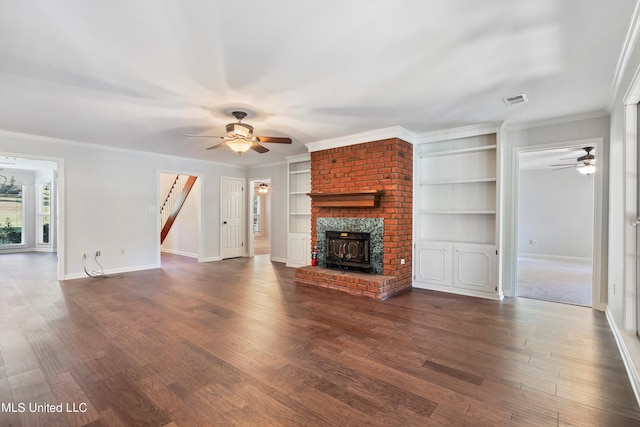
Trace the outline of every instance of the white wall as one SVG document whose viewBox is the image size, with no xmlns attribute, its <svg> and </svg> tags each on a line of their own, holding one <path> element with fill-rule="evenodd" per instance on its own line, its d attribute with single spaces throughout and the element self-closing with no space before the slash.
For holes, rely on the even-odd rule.
<svg viewBox="0 0 640 427">
<path fill-rule="evenodd" d="M 520 254 L 528 254 L 591 259 L 593 254 L 594 218 L 594 177 L 580 174 L 573 168 L 554 171 L 546 169 L 521 171 L 519 183 L 518 214 L 518 247 Z"/>
<path fill-rule="evenodd" d="M 100 249 L 105 270 L 116 272 L 159 267 L 160 254 L 159 239 L 159 189 L 158 176 L 161 171 L 178 170 L 202 176 L 201 189 L 203 193 L 202 219 L 203 259 L 219 259 L 220 175 L 245 178 L 246 168 L 187 159 L 126 150 L 118 150 L 94 145 L 69 142 L 41 137 L 0 132 L 0 154 L 38 156 L 49 159 L 62 159 L 64 168 L 59 172 L 64 188 L 60 189 L 64 199 L 63 213 L 64 247 L 60 247 L 58 251 L 64 251 L 63 275 L 67 278 L 82 277 L 81 253 L 92 253 Z M 125 249 L 125 255 L 120 255 L 120 249 Z"/>
</svg>

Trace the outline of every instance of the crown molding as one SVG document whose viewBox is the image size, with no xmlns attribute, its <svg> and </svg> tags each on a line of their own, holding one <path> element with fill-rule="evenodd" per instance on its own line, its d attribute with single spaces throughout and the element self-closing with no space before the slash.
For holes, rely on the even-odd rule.
<svg viewBox="0 0 640 427">
<path fill-rule="evenodd" d="M 505 131 L 509 132 L 514 131 L 523 130 L 541 127 L 556 125 L 584 120 L 588 120 L 610 116 L 609 112 L 602 110 L 603 111 L 598 111 L 586 113 L 555 118 L 543 120 L 510 124 L 505 124 Z"/>
<path fill-rule="evenodd" d="M 310 157 L 309 153 L 305 153 L 301 154 L 288 156 L 285 157 L 287 163 L 294 163 L 298 162 L 309 161 Z"/>
<path fill-rule="evenodd" d="M 318 141 L 305 144 L 309 152 L 313 152 L 365 143 L 375 141 L 394 138 L 398 138 L 410 143 L 415 143 L 417 139 L 417 135 L 400 126 L 396 126 L 387 128 L 360 133 L 337 138 Z"/>
<path fill-rule="evenodd" d="M 86 143 L 78 141 L 32 134 L 4 130 L 0 129 L 0 137 L 7 137 L 51 144 L 58 144 L 77 147 L 88 148 L 105 151 L 125 153 L 133 153 L 159 157 L 167 159 L 176 159 L 176 158 L 213 165 L 226 166 L 234 166 L 239 168 L 248 169 L 250 166 L 235 165 L 231 165 L 227 163 L 211 161 L 207 160 L 171 155 L 131 149 L 127 148 L 115 147 L 91 143 Z"/>
<path fill-rule="evenodd" d="M 502 130 L 504 123 L 503 121 L 499 121 L 459 127 L 430 132 L 417 135 L 415 143 L 424 143 L 462 138 L 493 133 L 497 133 Z"/>
<path fill-rule="evenodd" d="M 618 96 L 618 92 L 624 78 L 625 71 L 629 63 L 631 57 L 635 49 L 640 33 L 640 2 L 637 2 L 633 12 L 622 49 L 619 56 L 615 71 L 611 89 L 611 97 L 609 105 L 609 110 L 613 110 Z"/>
</svg>

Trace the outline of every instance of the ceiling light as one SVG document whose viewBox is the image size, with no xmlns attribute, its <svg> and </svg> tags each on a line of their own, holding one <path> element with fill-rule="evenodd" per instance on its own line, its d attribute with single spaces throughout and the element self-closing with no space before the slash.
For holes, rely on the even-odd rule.
<svg viewBox="0 0 640 427">
<path fill-rule="evenodd" d="M 595 164 L 586 164 L 579 166 L 576 168 L 581 174 L 585 175 L 589 175 L 595 172 L 596 168 L 595 169 Z"/>
<path fill-rule="evenodd" d="M 264 194 L 268 193 L 269 189 L 269 188 L 268 184 L 264 183 L 260 183 L 259 186 L 258 192 Z"/>
<path fill-rule="evenodd" d="M 249 139 L 238 138 L 229 141 L 225 144 L 236 153 L 241 154 L 247 151 L 253 145 L 253 141 Z"/>
</svg>

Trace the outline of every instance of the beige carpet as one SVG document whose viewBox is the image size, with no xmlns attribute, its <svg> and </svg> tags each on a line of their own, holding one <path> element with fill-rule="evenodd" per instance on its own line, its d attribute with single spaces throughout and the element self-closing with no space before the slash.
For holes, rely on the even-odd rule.
<svg viewBox="0 0 640 427">
<path fill-rule="evenodd" d="M 587 306 L 592 306 L 592 266 L 590 262 L 584 261 L 572 261 L 558 260 L 521 256 L 518 261 L 518 296 L 522 297 Z"/>
</svg>

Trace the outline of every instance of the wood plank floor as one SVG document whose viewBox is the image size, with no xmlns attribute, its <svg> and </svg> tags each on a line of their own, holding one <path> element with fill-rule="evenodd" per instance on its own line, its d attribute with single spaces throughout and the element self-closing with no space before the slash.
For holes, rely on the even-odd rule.
<svg viewBox="0 0 640 427">
<path fill-rule="evenodd" d="M 287 426 L 462 426 L 640 426 L 640 413 L 604 314 L 587 308 L 525 299 L 509 299 L 499 302 L 414 290 L 381 303 L 328 290 L 293 285 L 294 270 L 260 257 L 200 264 L 191 259 L 172 255 L 163 255 L 163 268 L 102 279 L 89 278 L 63 282 L 55 281 L 55 258 L 49 254 L 0 255 L 0 426 L 210 426 L 282 425 Z"/>
</svg>

